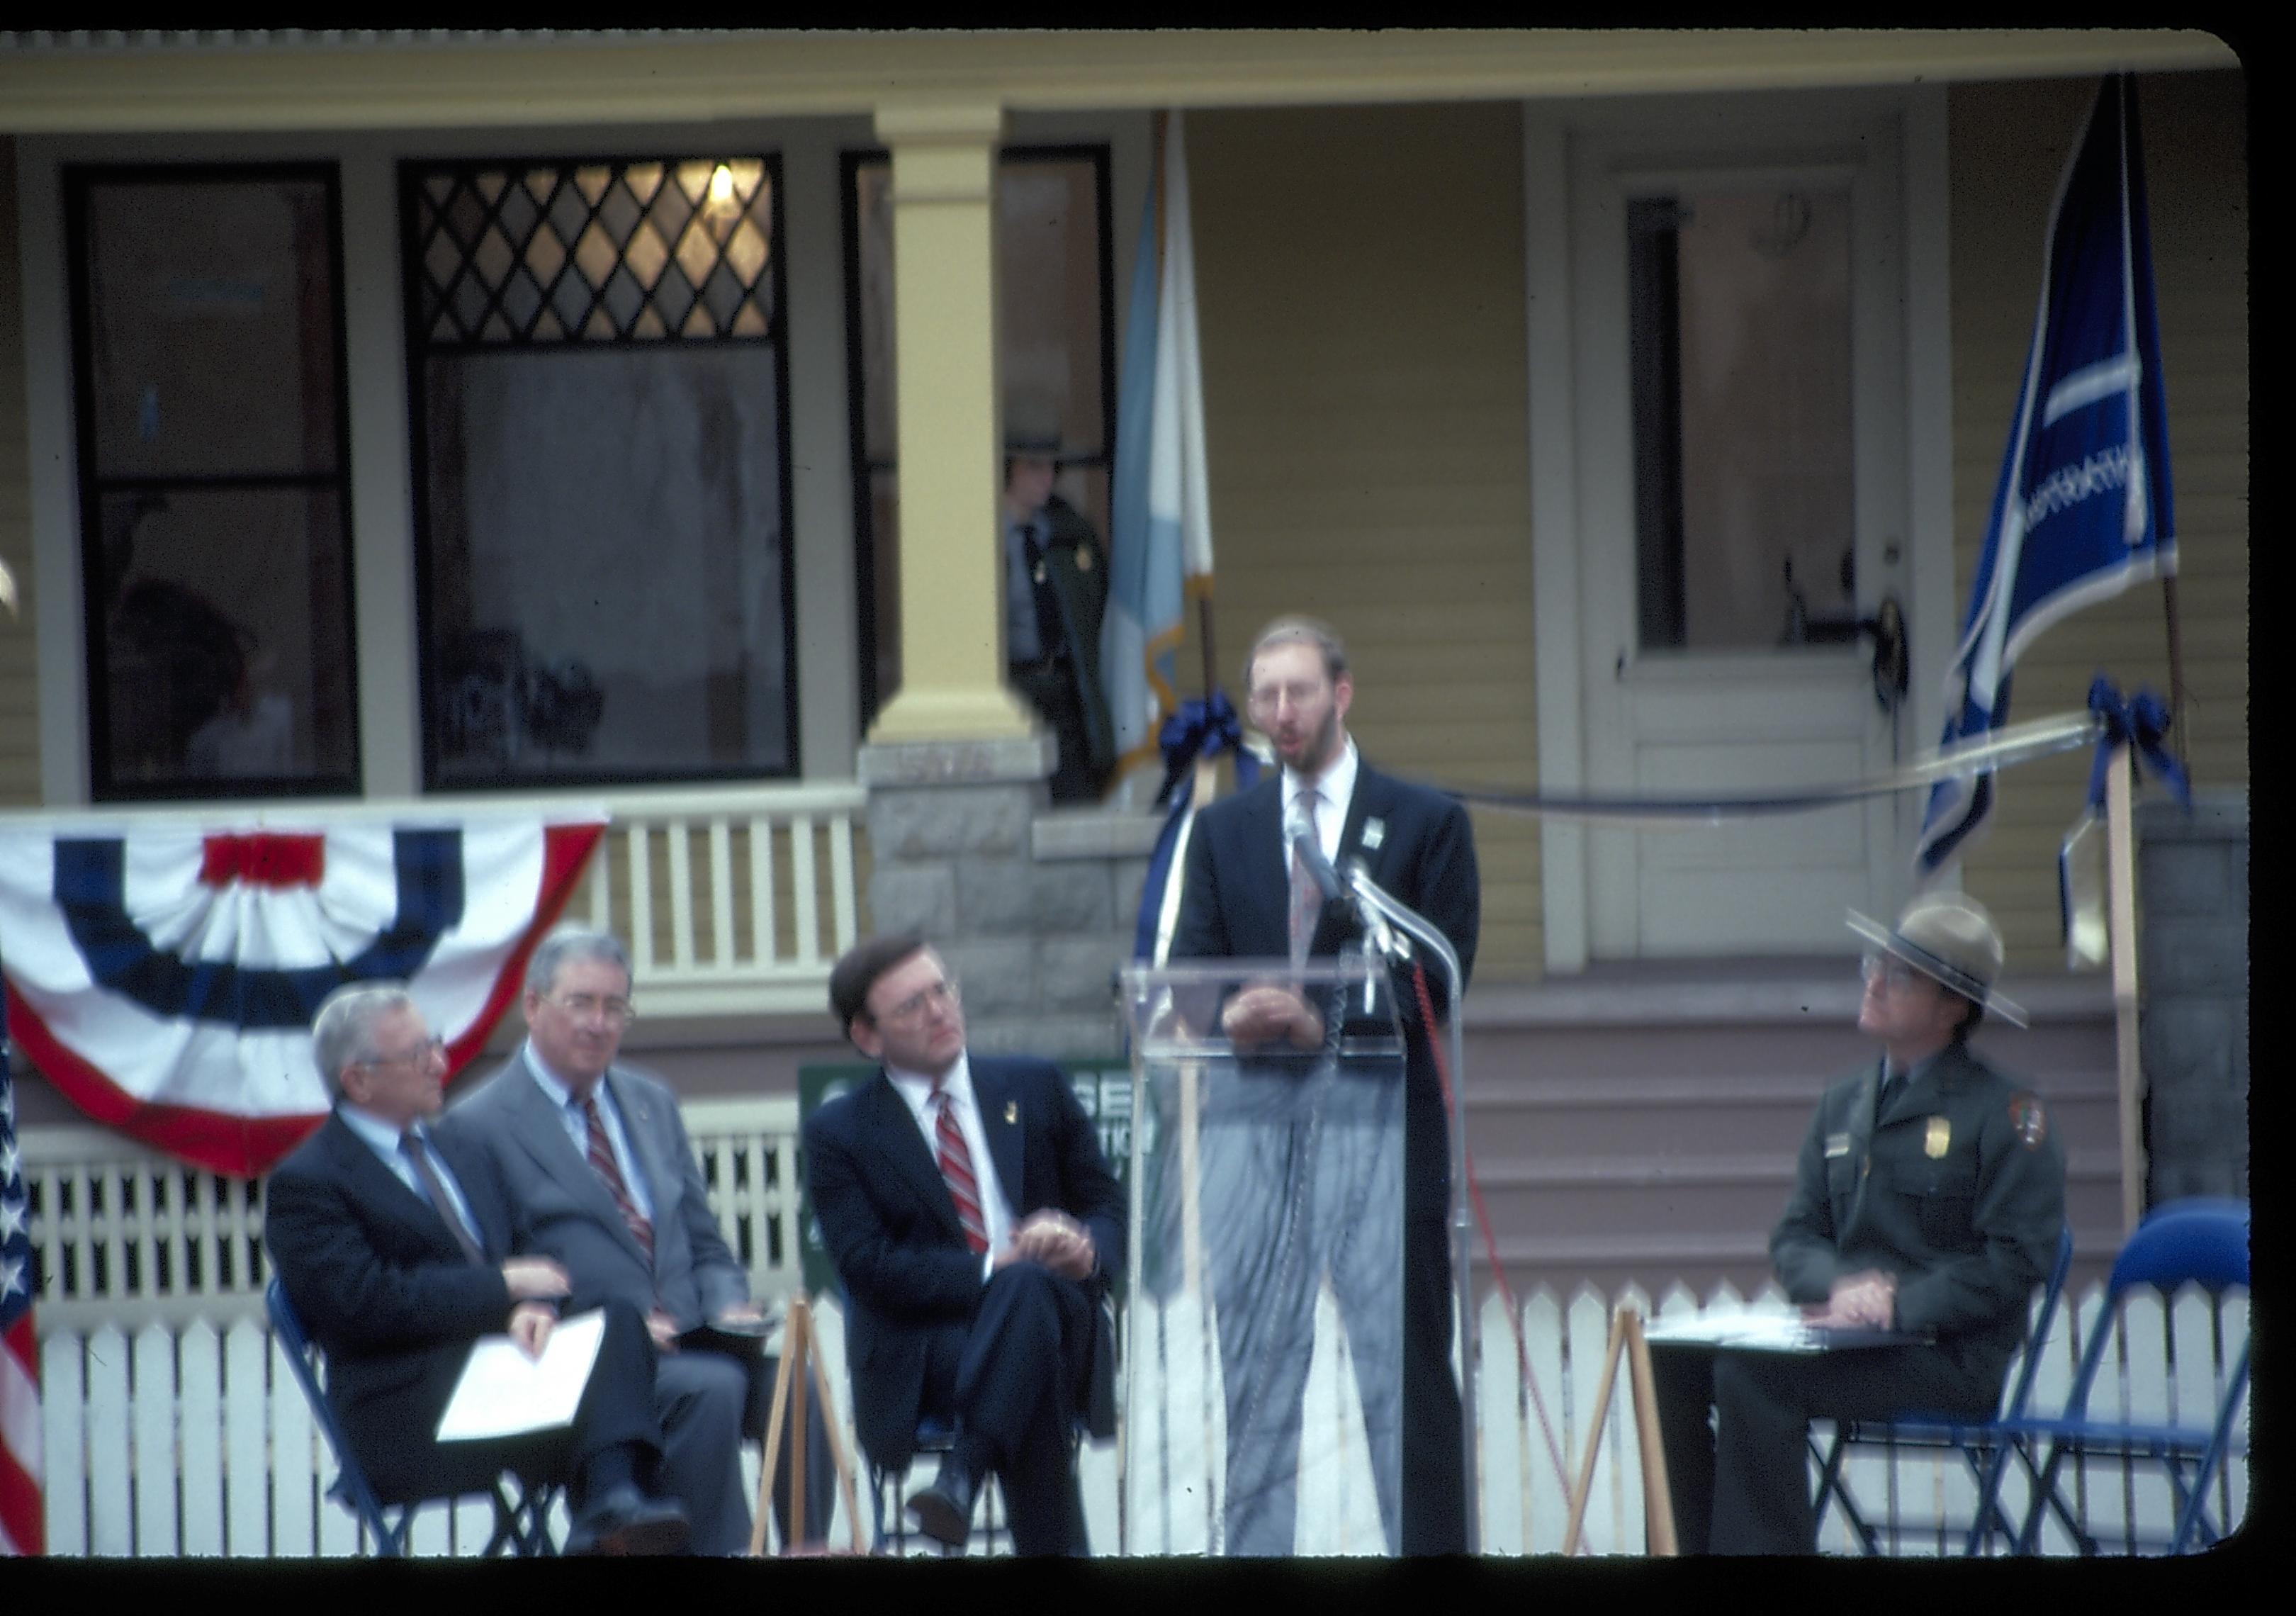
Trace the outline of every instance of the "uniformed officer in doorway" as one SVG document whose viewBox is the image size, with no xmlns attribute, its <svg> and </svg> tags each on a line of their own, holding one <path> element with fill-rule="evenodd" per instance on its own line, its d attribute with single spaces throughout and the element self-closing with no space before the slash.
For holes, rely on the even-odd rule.
<svg viewBox="0 0 2296 1616">
<path fill-rule="evenodd" d="M 1054 802 L 1097 801 L 1114 763 L 1114 737 L 1099 667 L 1101 627 L 1109 589 L 1105 551 L 1090 521 L 1053 490 L 1058 466 L 1057 434 L 1023 428 L 1008 441 L 1001 516 L 1008 670 L 1013 687 L 1036 708 L 1058 740 L 1058 759 L 1049 789 Z"/>
<path fill-rule="evenodd" d="M 2032 1296 L 2054 1265 L 2063 1221 L 2064 1160 L 2040 1098 L 1972 1052 L 1968 1036 L 1988 1014 L 2023 1026 L 2023 1013 L 1994 988 L 2005 951 L 1989 914 L 1966 896 L 1946 894 L 1915 899 L 1892 930 L 1853 912 L 1849 924 L 1868 942 L 1858 1027 L 1882 1043 L 1883 1057 L 1826 1091 L 1800 1150 L 1795 1189 L 1769 1243 L 1774 1268 L 1787 1293 L 1816 1324 L 1897 1331 L 1923 1338 L 1915 1343 L 1800 1355 L 1653 1349 L 1653 1368 L 1678 1538 L 1684 1553 L 1814 1554 L 1816 1525 L 1806 1443 L 1809 1420 L 1891 1419 L 1915 1413 L 1983 1420 L 1996 1412 L 2008 1368 L 2025 1335 Z"/>
</svg>

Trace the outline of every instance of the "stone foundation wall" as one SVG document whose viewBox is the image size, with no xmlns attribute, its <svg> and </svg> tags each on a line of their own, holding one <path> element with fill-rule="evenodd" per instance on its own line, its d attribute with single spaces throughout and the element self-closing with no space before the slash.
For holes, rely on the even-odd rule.
<svg viewBox="0 0 2296 1616">
<path fill-rule="evenodd" d="M 1044 783 L 1054 760 L 1048 736 L 1036 741 L 879 743 L 862 748 L 857 772 L 869 791 L 870 915 L 878 933 L 914 928 L 932 939 L 963 984 L 970 1045 L 981 1051 L 1025 1051 L 1054 1057 L 1105 1058 L 1121 1052 L 1111 988 L 1113 971 L 1130 955 L 1141 887 L 1159 816 L 1050 808 Z"/>
<path fill-rule="evenodd" d="M 2191 816 L 2169 800 L 2147 800 L 2137 810 L 2138 891 L 2141 906 L 2142 1058 L 2147 1079 L 2148 1204 L 2188 1195 L 2249 1196 L 2249 817 L 2246 793 L 2198 794 Z"/>
</svg>

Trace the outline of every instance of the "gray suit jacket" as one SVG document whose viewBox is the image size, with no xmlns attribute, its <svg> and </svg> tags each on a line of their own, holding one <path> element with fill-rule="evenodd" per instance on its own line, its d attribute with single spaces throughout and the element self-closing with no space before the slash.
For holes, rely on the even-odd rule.
<svg viewBox="0 0 2296 1616">
<path fill-rule="evenodd" d="M 719 1231 L 673 1093 L 659 1080 L 624 1066 L 612 1067 L 605 1076 L 652 1204 L 654 1253 L 651 1267 L 600 1177 L 577 1148 L 529 1068 L 522 1051 L 453 1108 L 445 1127 L 483 1144 L 496 1162 L 518 1212 L 518 1250 L 556 1259 L 568 1271 L 573 1290 L 570 1312 L 619 1296 L 645 1314 L 659 1306 L 684 1333 L 749 1298 L 748 1276 Z"/>
</svg>

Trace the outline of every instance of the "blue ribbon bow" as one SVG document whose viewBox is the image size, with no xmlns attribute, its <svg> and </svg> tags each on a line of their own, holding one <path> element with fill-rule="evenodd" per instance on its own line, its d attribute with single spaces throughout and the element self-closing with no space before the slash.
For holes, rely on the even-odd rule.
<svg viewBox="0 0 2296 1616">
<path fill-rule="evenodd" d="M 2192 803 L 2189 782 L 2182 767 L 2162 743 L 2171 720 L 2167 710 L 2152 691 L 2141 688 L 2126 701 L 2109 677 L 2101 673 L 2094 679 L 2088 696 L 2088 709 L 2103 720 L 2103 731 L 2097 746 L 2089 783 L 2088 801 L 2091 810 L 2101 813 L 2104 808 L 2108 764 L 2115 747 L 2123 742 L 2130 744 L 2138 761 L 2138 779 L 2148 767 L 2170 786 L 2180 804 L 2190 811 Z"/>
<path fill-rule="evenodd" d="M 1135 958 L 1152 960 L 1165 890 L 1174 876 L 1173 861 L 1180 827 L 1188 816 L 1194 783 L 1190 772 L 1199 758 L 1217 757 L 1223 750 L 1235 753 L 1238 789 L 1255 783 L 1259 771 L 1259 759 L 1242 745 L 1242 726 L 1226 693 L 1215 688 L 1205 700 L 1186 701 L 1160 728 L 1159 742 L 1168 769 L 1156 801 L 1168 806 L 1167 817 L 1151 855 L 1136 927 Z"/>
<path fill-rule="evenodd" d="M 1176 786 L 1200 758 L 1218 757 L 1224 750 L 1236 753 L 1239 788 L 1256 783 L 1259 759 L 1242 747 L 1242 730 L 1237 715 L 1225 692 L 1215 688 L 1205 700 L 1186 701 L 1160 726 L 1158 742 L 1166 764 L 1166 773 L 1155 800 L 1160 806 L 1169 800 Z"/>
</svg>

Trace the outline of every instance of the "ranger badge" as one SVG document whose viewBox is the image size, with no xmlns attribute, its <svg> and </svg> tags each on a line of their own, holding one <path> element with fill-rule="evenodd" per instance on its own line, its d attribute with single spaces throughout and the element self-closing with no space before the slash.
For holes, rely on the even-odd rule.
<svg viewBox="0 0 2296 1616">
<path fill-rule="evenodd" d="M 1940 1115 L 1931 1117 L 1928 1120 L 1924 1144 L 1925 1154 L 1931 1159 L 1942 1159 L 1948 1152 L 1951 1136 L 1950 1120 Z"/>
</svg>

